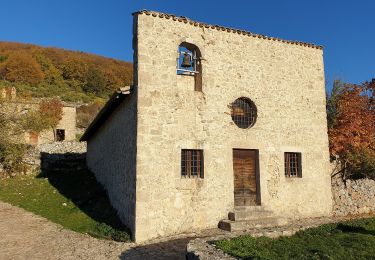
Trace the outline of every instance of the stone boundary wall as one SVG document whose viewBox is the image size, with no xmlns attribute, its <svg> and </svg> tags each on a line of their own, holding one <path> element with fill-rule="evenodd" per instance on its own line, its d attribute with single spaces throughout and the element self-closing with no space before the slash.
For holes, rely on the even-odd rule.
<svg viewBox="0 0 375 260">
<path fill-rule="evenodd" d="M 42 167 L 47 168 L 55 167 L 59 167 L 59 161 L 61 166 L 68 161 L 71 168 L 75 163 L 78 169 L 85 167 L 84 163 L 86 155 L 87 147 L 86 142 L 68 141 L 63 142 L 57 142 L 51 143 L 41 144 L 35 147 L 30 147 L 26 153 L 23 160 L 25 164 L 29 165 L 29 169 L 21 174 L 28 175 L 34 173 Z M 0 166 L 0 178 L 4 178 L 13 177 L 20 173 L 14 173 L 10 175 L 3 172 L 1 165 Z"/>
<path fill-rule="evenodd" d="M 87 147 L 85 142 L 57 142 L 53 143 L 45 144 L 39 146 L 39 151 L 40 169 L 42 173 L 55 172 L 61 171 L 64 172 L 74 169 L 74 171 L 78 171 L 86 169 L 86 153 Z"/>
<path fill-rule="evenodd" d="M 333 210 L 333 215 L 340 216 L 373 213 L 375 212 L 375 180 L 368 179 L 350 180 L 343 181 L 339 176 L 332 177 L 332 188 Z"/>
<path fill-rule="evenodd" d="M 36 150 L 40 152 L 48 153 L 53 154 L 74 153 L 86 153 L 87 147 L 85 142 L 67 141 L 63 141 L 65 142 L 58 142 L 43 144 L 39 145 Z"/>
</svg>

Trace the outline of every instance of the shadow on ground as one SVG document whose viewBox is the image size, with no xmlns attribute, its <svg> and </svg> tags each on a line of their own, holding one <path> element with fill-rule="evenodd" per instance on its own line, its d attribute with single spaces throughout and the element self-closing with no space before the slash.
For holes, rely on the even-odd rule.
<svg viewBox="0 0 375 260">
<path fill-rule="evenodd" d="M 41 178 L 48 178 L 49 183 L 53 186 L 65 197 L 71 201 L 81 210 L 93 219 L 98 222 L 104 223 L 116 229 L 123 230 L 131 234 L 121 223 L 114 210 L 110 204 L 105 191 L 102 187 L 96 180 L 92 173 L 86 167 L 85 158 L 85 154 L 74 153 L 62 154 L 55 154 L 41 153 L 41 173 L 36 177 Z M 186 259 L 186 246 L 192 237 L 177 239 L 151 244 L 137 246 L 121 253 L 118 259 L 139 259 L 143 260 L 154 259 L 171 259 L 175 260 L 182 259 Z"/>
<path fill-rule="evenodd" d="M 96 180 L 93 174 L 87 169 L 85 160 L 86 154 L 84 153 L 73 153 L 57 154 L 41 153 L 41 171 L 37 178 L 48 178 L 49 183 L 53 186 L 65 197 L 71 201 L 81 210 L 97 222 L 104 223 L 115 229 L 128 231 L 122 224 L 117 216 L 116 212 L 111 206 L 106 193 L 102 187 Z"/>
<path fill-rule="evenodd" d="M 366 229 L 366 228 L 358 226 L 354 226 L 342 223 L 340 223 L 337 225 L 337 229 L 343 231 L 341 232 L 350 233 L 357 233 L 362 234 L 375 236 L 375 231 L 369 230 Z"/>
<path fill-rule="evenodd" d="M 188 243 L 194 237 L 184 238 L 171 240 L 164 242 L 157 243 L 146 245 L 138 246 L 130 249 L 122 253 L 119 257 L 119 259 L 124 260 L 132 259 L 133 260 L 146 260 L 151 259 L 160 260 L 164 259 L 169 260 L 180 260 L 186 259 L 186 247 Z"/>
</svg>

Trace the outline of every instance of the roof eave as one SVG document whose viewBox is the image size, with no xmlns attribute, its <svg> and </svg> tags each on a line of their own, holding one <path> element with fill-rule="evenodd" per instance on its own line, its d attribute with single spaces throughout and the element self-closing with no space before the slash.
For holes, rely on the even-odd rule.
<svg viewBox="0 0 375 260">
<path fill-rule="evenodd" d="M 215 29 L 219 31 L 223 31 L 240 34 L 258 38 L 261 38 L 269 40 L 282 42 L 284 43 L 318 49 L 323 49 L 323 46 L 305 42 L 291 40 L 287 40 L 279 38 L 267 36 L 266 35 L 258 34 L 243 30 L 216 25 L 207 24 L 202 22 L 194 21 L 184 16 L 177 16 L 173 14 L 161 13 L 161 12 L 146 10 L 138 10 L 140 11 L 133 12 L 132 15 L 139 15 L 144 14 L 148 16 L 157 17 L 166 19 L 170 19 L 177 22 L 181 22 L 192 25 L 196 27 L 198 26 L 202 28 L 211 29 Z"/>
<path fill-rule="evenodd" d="M 128 86 L 126 87 L 120 88 L 115 91 L 107 102 L 87 128 L 83 135 L 82 136 L 79 141 L 88 141 L 93 135 L 100 127 L 103 123 L 122 102 L 128 96 L 130 96 L 132 89 L 132 87 Z"/>
</svg>

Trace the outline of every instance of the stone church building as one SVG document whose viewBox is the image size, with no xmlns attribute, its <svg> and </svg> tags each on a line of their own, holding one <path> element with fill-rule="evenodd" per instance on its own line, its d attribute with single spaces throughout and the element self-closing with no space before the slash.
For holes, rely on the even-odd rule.
<svg viewBox="0 0 375 260">
<path fill-rule="evenodd" d="M 325 85 L 322 47 L 306 43 L 284 40 L 235 29 L 205 24 L 182 17 L 150 11 L 140 11 L 133 14 L 134 83 L 132 87 L 119 89 L 111 98 L 89 127 L 81 139 L 88 142 L 87 165 L 107 191 L 111 202 L 121 219 L 131 230 L 137 242 L 174 234 L 219 226 L 227 230 L 243 229 L 259 223 L 263 225 L 281 224 L 291 219 L 329 215 L 331 211 L 331 193 L 327 128 L 325 104 Z"/>
</svg>

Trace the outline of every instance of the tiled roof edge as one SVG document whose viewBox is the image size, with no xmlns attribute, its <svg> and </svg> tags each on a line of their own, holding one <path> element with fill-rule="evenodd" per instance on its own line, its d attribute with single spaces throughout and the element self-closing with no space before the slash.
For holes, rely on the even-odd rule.
<svg viewBox="0 0 375 260">
<path fill-rule="evenodd" d="M 189 18 L 182 16 L 177 16 L 172 14 L 168 14 L 154 11 L 144 10 L 139 10 L 141 11 L 134 12 L 133 15 L 144 14 L 150 16 L 162 18 L 167 19 L 171 19 L 174 21 L 183 22 L 183 23 L 192 25 L 196 27 L 215 29 L 219 31 L 223 31 L 240 34 L 248 36 L 257 38 L 261 38 L 269 40 L 278 41 L 285 43 L 319 49 L 323 49 L 323 46 L 299 41 L 286 40 L 274 37 L 270 37 L 265 35 L 258 34 L 243 30 L 235 29 L 217 25 L 212 25 L 196 21 L 190 20 Z"/>
</svg>

